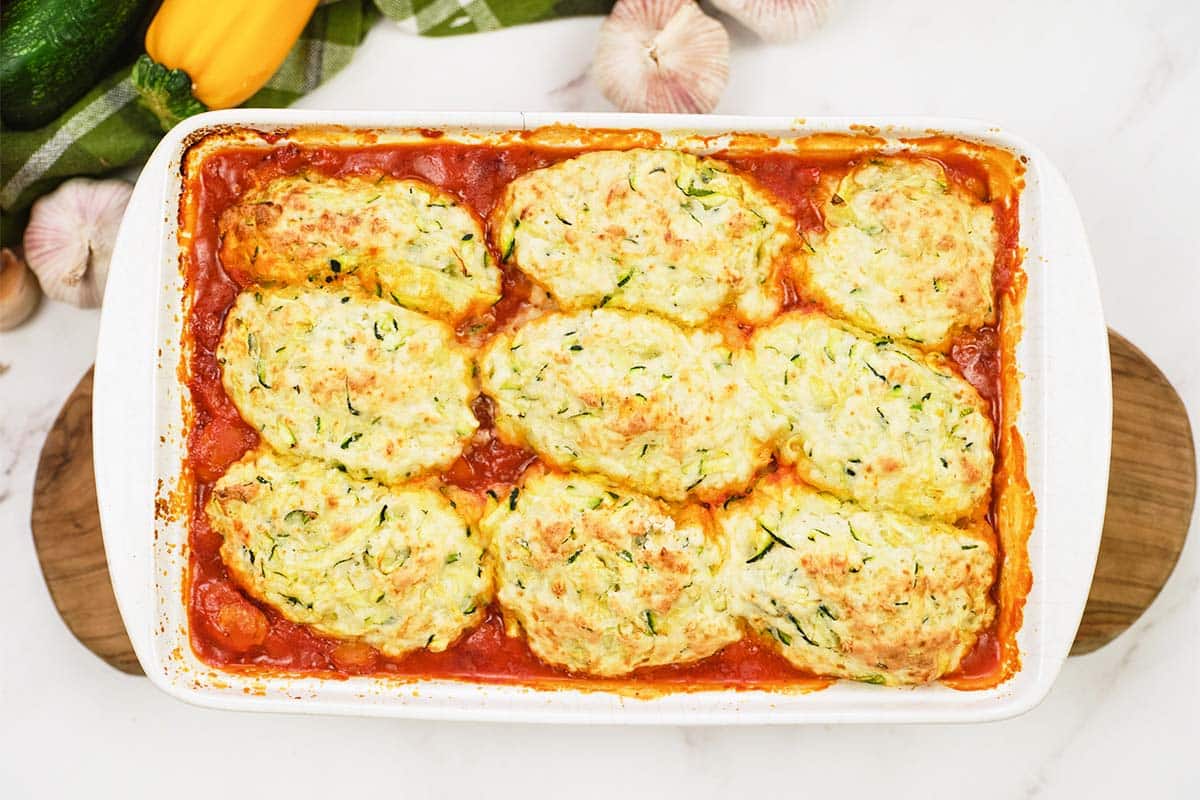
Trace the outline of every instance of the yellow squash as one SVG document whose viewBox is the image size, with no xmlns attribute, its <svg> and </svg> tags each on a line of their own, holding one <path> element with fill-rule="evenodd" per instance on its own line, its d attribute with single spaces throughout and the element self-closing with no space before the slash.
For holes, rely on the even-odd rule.
<svg viewBox="0 0 1200 800">
<path fill-rule="evenodd" d="M 319 0 L 164 0 L 148 29 L 145 42 L 147 52 L 153 60 L 170 69 L 181 69 L 190 77 L 194 96 L 212 110 L 238 106 L 261 88 L 280 66 L 312 14 Z"/>
</svg>

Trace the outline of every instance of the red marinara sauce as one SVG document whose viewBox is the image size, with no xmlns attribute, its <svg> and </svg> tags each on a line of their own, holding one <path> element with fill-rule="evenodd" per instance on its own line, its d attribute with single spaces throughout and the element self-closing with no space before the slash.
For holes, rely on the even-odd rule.
<svg viewBox="0 0 1200 800">
<path fill-rule="evenodd" d="M 187 591 L 192 646 L 202 661 L 228 669 L 251 669 L 342 676 L 372 674 L 409 678 L 444 678 L 478 682 L 632 687 L 640 691 L 786 686 L 817 689 L 828 682 L 794 668 L 780 656 L 748 637 L 697 663 L 644 668 L 621 680 L 575 676 L 537 660 L 522 637 L 507 637 L 499 611 L 494 606 L 481 624 L 443 652 L 418 651 L 399 659 L 389 659 L 366 645 L 323 636 L 283 618 L 272 608 L 248 597 L 230 576 L 219 555 L 221 536 L 210 528 L 204 508 L 215 480 L 259 440 L 224 391 L 215 354 L 227 312 L 248 280 L 226 272 L 219 261 L 219 218 L 255 182 L 302 171 L 331 176 L 378 174 L 425 180 L 460 197 L 485 223 L 505 184 L 524 173 L 568 158 L 577 152 L 520 145 L 488 146 L 438 143 L 350 148 L 284 146 L 225 150 L 208 157 L 190 181 L 197 200 L 188 282 L 193 298 L 185 329 L 193 344 L 188 374 L 194 409 L 187 455 L 195 483 L 190 519 L 190 571 Z M 772 153 L 727 158 L 732 165 L 771 191 L 794 216 L 800 233 L 823 227 L 815 193 L 824 172 L 846 170 L 851 160 L 812 159 L 798 154 Z M 504 444 L 493 433 L 491 400 L 481 396 L 473 406 L 482 434 L 442 476 L 446 482 L 476 493 L 513 483 L 536 456 L 529 451 Z M 955 343 L 951 356 L 998 412 L 998 357 L 995 330 L 976 330 Z M 529 296 L 529 283 L 515 271 L 504 271 L 502 300 L 475 324 L 497 327 L 519 312 Z M 1003 248 L 995 269 L 998 293 L 1015 265 L 1016 211 L 997 208 Z M 964 662 L 958 675 L 985 676 L 998 667 L 999 646 L 989 630 Z M 952 178 L 976 189 L 981 184 L 978 167 L 966 160 L 944 164 Z M 811 306 L 790 282 L 784 288 L 787 308 Z"/>
</svg>

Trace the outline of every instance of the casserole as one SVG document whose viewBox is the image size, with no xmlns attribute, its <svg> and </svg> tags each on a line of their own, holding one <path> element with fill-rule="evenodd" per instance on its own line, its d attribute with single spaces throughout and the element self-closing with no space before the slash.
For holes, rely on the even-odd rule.
<svg viewBox="0 0 1200 800">
<path fill-rule="evenodd" d="M 235 672 L 208 667 L 192 650 L 183 598 L 188 553 L 186 520 L 179 515 L 179 487 L 187 416 L 180 371 L 185 295 L 177 242 L 182 163 L 187 146 L 222 125 L 277 131 L 339 125 L 378 130 L 433 129 L 450 138 L 563 124 L 589 128 L 658 130 L 713 138 L 734 131 L 782 137 L 851 132 L 851 121 L 582 115 L 362 115 L 237 111 L 197 117 L 170 133 L 153 156 L 136 188 L 120 236 L 102 324 L 95 407 L 97 485 L 114 588 L 134 646 L 149 677 L 175 695 L 208 705 L 278 710 L 547 721 L 718 722 L 941 721 L 1001 718 L 1028 709 L 1044 696 L 1064 658 L 1086 597 L 1102 520 L 1110 420 L 1106 339 L 1091 264 L 1074 204 L 1059 175 L 1039 152 L 1019 140 L 976 125 L 923 120 L 866 120 L 872 131 L 893 140 L 934 130 L 1005 149 L 1025 163 L 1025 187 L 1020 208 L 1020 231 L 1029 283 L 1017 360 L 1023 404 L 1016 424 L 1026 443 L 1026 470 L 1040 512 L 1027 549 L 1034 578 L 1018 639 L 1023 667 L 1013 678 L 991 689 L 963 693 L 938 684 L 905 691 L 842 683 L 811 694 L 750 690 L 634 696 L 566 687 L 549 690 L 435 680 L 399 683 L 369 676 L 338 680 L 309 676 Z"/>
</svg>

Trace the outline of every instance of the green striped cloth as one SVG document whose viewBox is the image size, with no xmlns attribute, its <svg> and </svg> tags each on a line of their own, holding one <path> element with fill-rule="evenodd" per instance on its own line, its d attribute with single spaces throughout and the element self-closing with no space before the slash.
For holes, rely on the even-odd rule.
<svg viewBox="0 0 1200 800">
<path fill-rule="evenodd" d="M 443 36 L 485 31 L 569 16 L 607 14 L 614 4 L 614 0 L 375 0 L 375 4 L 384 15 L 399 23 L 404 30 L 430 36 Z"/>
<path fill-rule="evenodd" d="M 130 79 L 131 66 L 126 64 L 99 84 L 51 124 L 33 131 L 0 130 L 0 210 L 0 243 L 8 247 L 18 243 L 32 202 L 67 178 L 82 175 L 97 175 L 144 161 L 164 134 L 157 118 L 137 102 L 138 95 Z M 340 0 L 318 8 L 282 65 L 266 85 L 243 105 L 250 107 L 280 107 L 287 106 L 346 66 L 379 13 L 367 0 Z"/>
</svg>

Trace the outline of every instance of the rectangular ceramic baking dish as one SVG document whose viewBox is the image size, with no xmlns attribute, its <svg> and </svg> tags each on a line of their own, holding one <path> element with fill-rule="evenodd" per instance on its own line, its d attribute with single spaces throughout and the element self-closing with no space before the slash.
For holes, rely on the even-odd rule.
<svg viewBox="0 0 1200 800">
<path fill-rule="evenodd" d="M 200 705 L 231 709 L 448 719 L 580 723 L 743 724 L 861 722 L 967 722 L 1008 718 L 1032 708 L 1047 694 L 1067 655 L 1090 585 L 1103 520 L 1111 429 L 1111 393 L 1107 341 L 1094 270 L 1076 205 L 1060 173 L 1036 147 L 996 128 L 968 121 L 921 118 L 821 118 L 492 113 L 346 112 L 237 110 L 193 116 L 166 135 L 141 174 L 125 216 L 114 253 L 100 329 L 93 412 L 96 481 L 110 574 L 129 637 L 148 678 L 172 696 Z M 189 643 L 184 587 L 187 561 L 187 522 L 162 510 L 179 479 L 184 453 L 185 394 L 179 372 L 185 292 L 177 242 L 182 161 L 189 143 L 216 127 L 245 126 L 273 132 L 307 126 L 444 130 L 447 136 L 534 128 L 553 124 L 711 135 L 737 131 L 783 137 L 871 130 L 891 139 L 937 132 L 1005 148 L 1022 159 L 1027 170 L 1020 208 L 1021 243 L 1029 281 L 1024 317 L 1025 331 L 1017 352 L 1023 402 L 1017 425 L 1027 445 L 1027 475 L 1039 508 L 1028 551 L 1034 580 L 1018 640 L 1023 667 L 1015 677 L 993 689 L 960 692 L 938 684 L 902 690 L 845 682 L 811 693 L 722 690 L 670 694 L 642 699 L 606 692 L 427 680 L 410 683 L 372 677 L 337 679 L 240 674 L 218 670 L 198 660 Z"/>
</svg>

